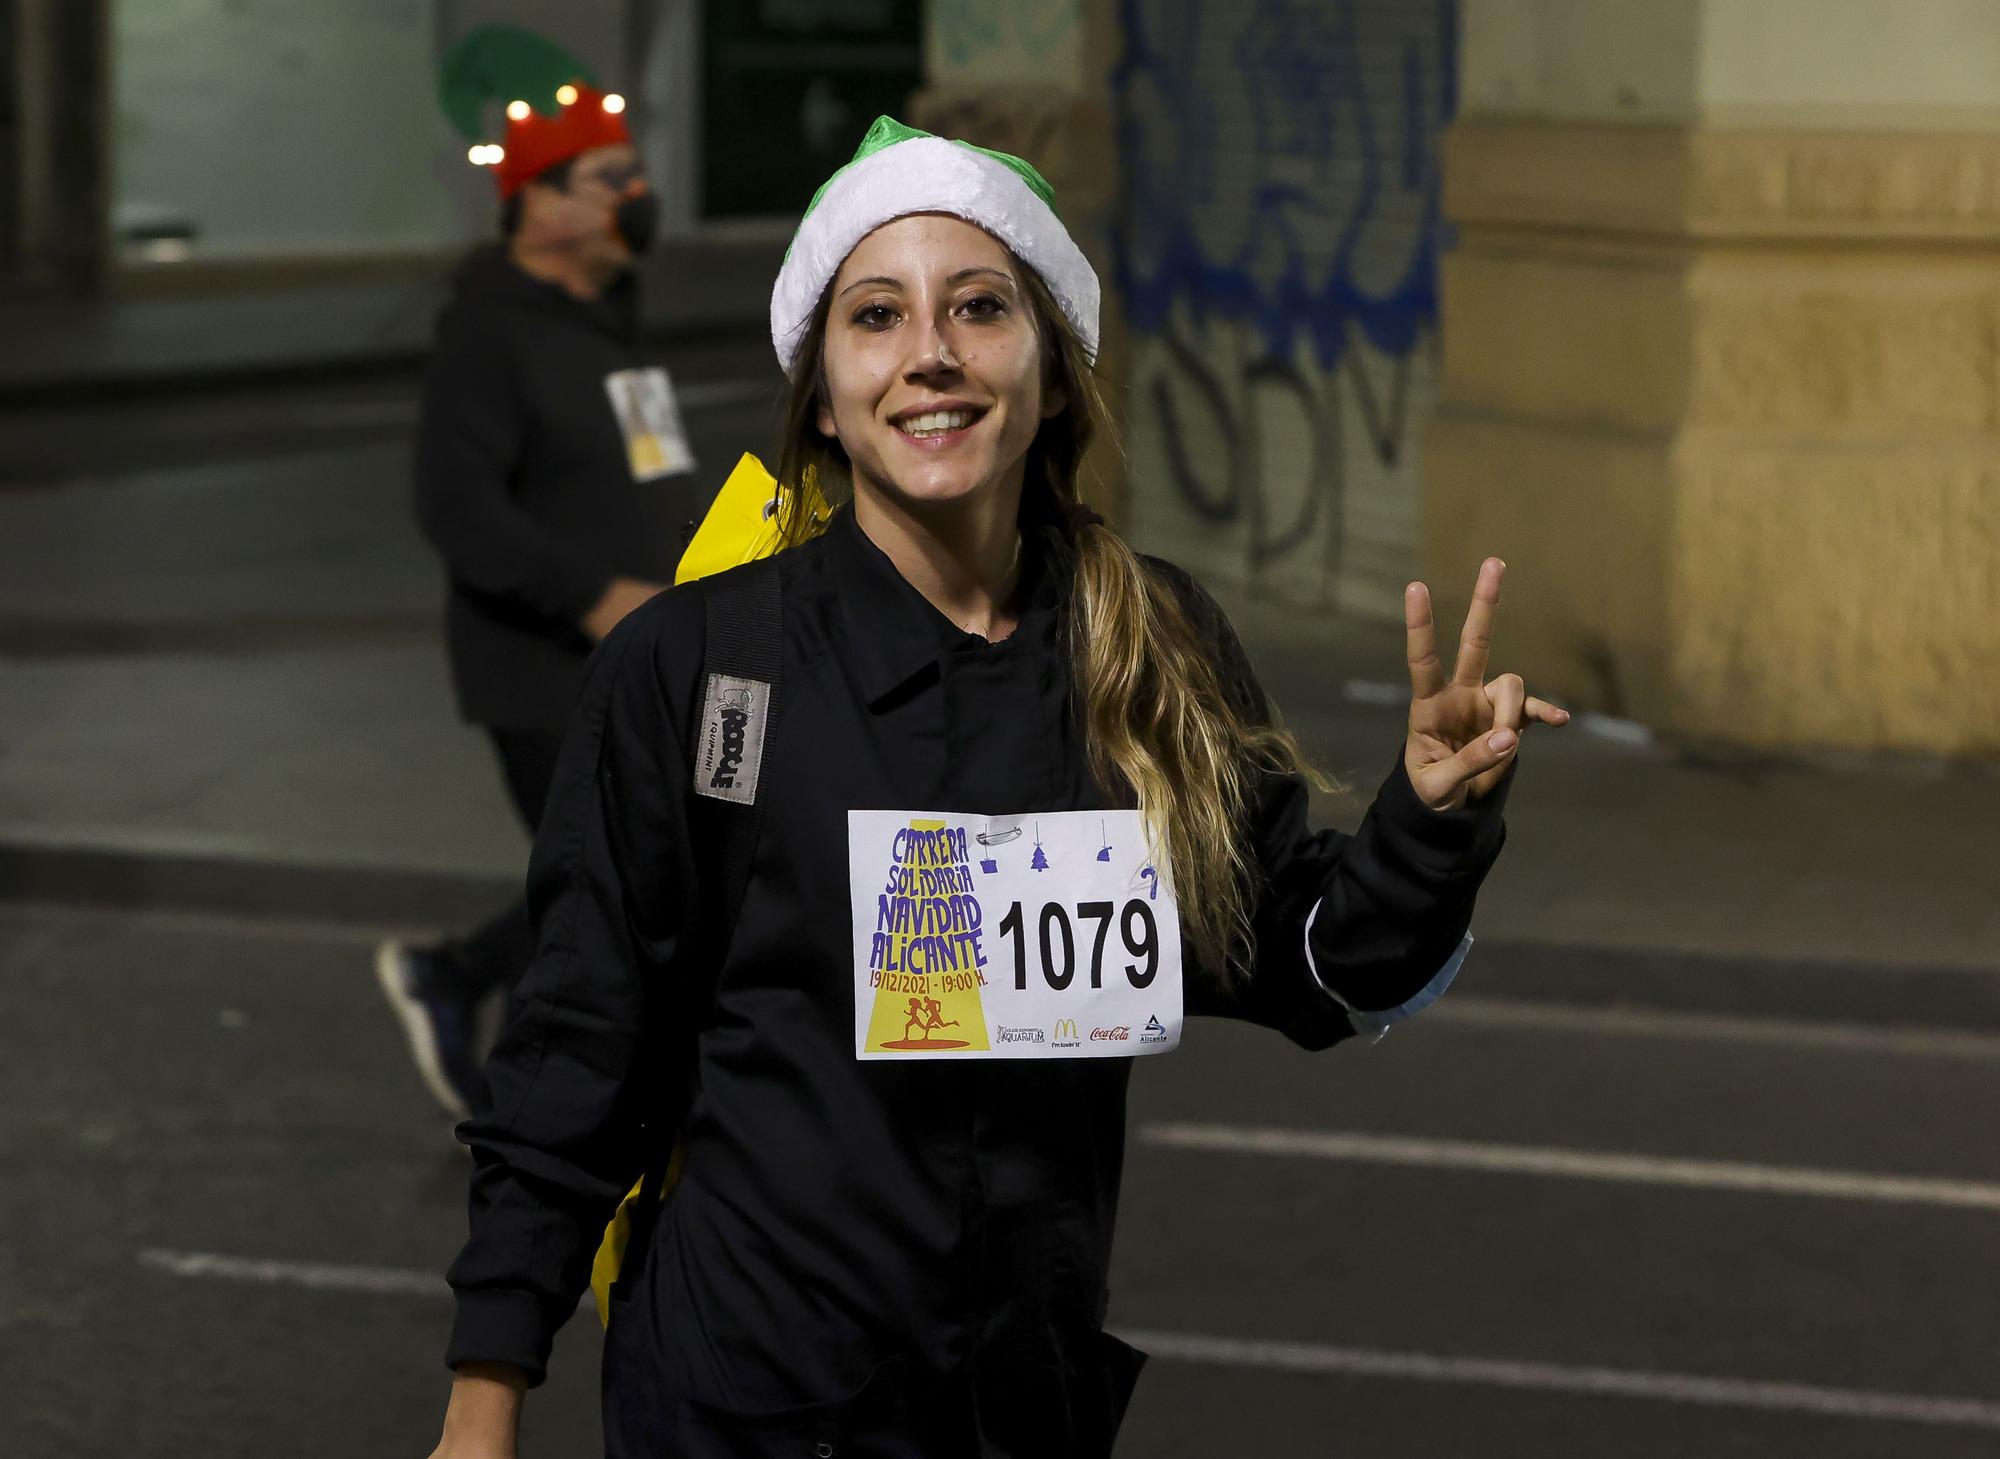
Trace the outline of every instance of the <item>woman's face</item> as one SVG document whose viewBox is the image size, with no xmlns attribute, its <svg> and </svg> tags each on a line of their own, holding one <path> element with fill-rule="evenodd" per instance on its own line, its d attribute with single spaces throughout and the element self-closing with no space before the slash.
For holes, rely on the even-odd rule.
<svg viewBox="0 0 2000 1459">
<path fill-rule="evenodd" d="M 850 254 L 834 279 L 822 358 L 829 400 L 819 411 L 819 430 L 838 439 L 854 467 L 856 491 L 874 489 L 916 505 L 965 501 L 992 492 L 1019 489 L 1026 451 L 1043 421 L 1065 408 L 1058 390 L 1044 388 L 1043 346 L 1031 302 L 1020 284 L 1019 265 L 993 236 L 955 217 L 920 213 L 893 221 L 870 233 Z"/>
</svg>

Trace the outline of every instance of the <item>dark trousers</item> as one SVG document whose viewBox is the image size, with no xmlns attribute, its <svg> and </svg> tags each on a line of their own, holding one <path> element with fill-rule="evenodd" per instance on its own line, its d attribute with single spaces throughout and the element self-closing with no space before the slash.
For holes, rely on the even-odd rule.
<svg viewBox="0 0 2000 1459">
<path fill-rule="evenodd" d="M 467 994 L 478 996 L 515 985 L 534 951 L 525 898 L 519 895 L 494 917 L 465 936 L 447 939 L 440 950 L 446 969 Z M 487 731 L 494 745 L 512 803 L 530 835 L 538 831 L 561 740 L 560 734 L 489 727 Z"/>
</svg>

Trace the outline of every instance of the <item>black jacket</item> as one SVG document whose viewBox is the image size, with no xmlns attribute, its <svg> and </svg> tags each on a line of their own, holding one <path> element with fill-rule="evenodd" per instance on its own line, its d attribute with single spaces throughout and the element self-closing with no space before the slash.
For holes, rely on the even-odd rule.
<svg viewBox="0 0 2000 1459">
<path fill-rule="evenodd" d="M 563 754 L 529 876 L 539 947 L 489 1071 L 494 1111 L 463 1131 L 475 1154 L 470 1239 L 450 1273 L 459 1308 L 448 1359 L 513 1362 L 540 1381 L 554 1331 L 575 1308 L 605 1222 L 647 1155 L 642 1124 L 686 1075 L 676 1050 L 691 1046 L 699 1086 L 684 1126 L 687 1162 L 607 1337 L 606 1452 L 615 1456 L 864 1453 L 873 1456 L 1100 1456 L 1108 1451 L 1141 1357 L 1103 1333 L 1107 1271 L 1123 1153 L 1129 1058 L 899 1062 L 855 1059 L 847 809 L 913 807 L 991 815 L 1113 806 L 1087 769 L 1062 633 L 1070 565 L 1053 544 L 1031 555 L 1027 607 L 1017 632 L 997 644 L 961 632 L 910 586 L 842 509 L 823 538 L 741 571 L 778 571 L 783 585 L 782 687 L 763 753 L 756 866 L 718 975 L 701 965 L 704 888 L 715 851 L 689 834 L 687 739 L 696 711 L 703 605 L 680 589 L 636 612 L 601 648 Z M 1260 880 L 1255 978 L 1233 995 L 1189 959 L 1187 1011 L 1252 1019 L 1316 1050 L 1348 1036 L 1351 1025 L 1306 964 L 1307 915 L 1318 973 L 1356 1008 L 1391 1008 L 1419 991 L 1461 942 L 1480 881 L 1502 844 L 1501 792 L 1468 810 L 1435 813 L 1414 797 L 1397 751 L 1395 767 L 1355 836 L 1309 830 L 1302 781 L 1267 775 L 1250 810 Z M 1247 710 L 1266 711 L 1237 639 L 1192 580 L 1165 565 L 1215 638 L 1217 659 Z M 676 1042 L 675 998 L 697 990 L 692 1045 Z"/>
<path fill-rule="evenodd" d="M 447 638 L 460 711 L 473 722 L 501 728 L 561 731 L 573 708 L 591 646 L 578 621 L 616 575 L 670 582 L 692 509 L 689 475 L 635 483 L 622 432 L 604 383 L 607 375 L 644 364 L 636 340 L 636 287 L 629 278 L 592 305 L 519 270 L 497 246 L 474 251 L 457 273 L 426 376 L 416 462 L 418 520 L 448 568 Z"/>
</svg>

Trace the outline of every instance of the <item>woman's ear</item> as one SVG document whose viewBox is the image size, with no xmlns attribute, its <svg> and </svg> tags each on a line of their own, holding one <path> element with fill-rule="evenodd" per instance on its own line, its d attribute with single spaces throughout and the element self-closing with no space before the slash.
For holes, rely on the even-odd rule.
<svg viewBox="0 0 2000 1459">
<path fill-rule="evenodd" d="M 1058 382 L 1051 380 L 1044 388 L 1041 415 L 1042 419 L 1046 420 L 1055 418 L 1065 412 L 1068 406 L 1067 393 Z"/>
</svg>

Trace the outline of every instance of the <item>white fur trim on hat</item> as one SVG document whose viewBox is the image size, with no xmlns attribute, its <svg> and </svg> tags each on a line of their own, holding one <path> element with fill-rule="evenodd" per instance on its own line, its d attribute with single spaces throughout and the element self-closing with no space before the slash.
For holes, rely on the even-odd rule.
<svg viewBox="0 0 2000 1459">
<path fill-rule="evenodd" d="M 1053 210 L 1008 166 L 973 149 L 942 138 L 918 137 L 899 142 L 850 165 L 830 183 L 819 203 L 803 218 L 774 286 L 770 312 L 772 339 L 781 365 L 789 376 L 819 300 L 852 250 L 873 230 L 892 220 L 917 213 L 944 213 L 972 222 L 998 239 L 1038 273 L 1094 361 L 1099 343 L 1100 284 L 1094 270 Z"/>
</svg>

